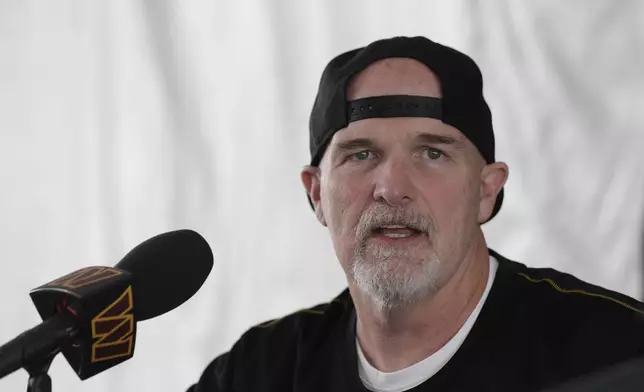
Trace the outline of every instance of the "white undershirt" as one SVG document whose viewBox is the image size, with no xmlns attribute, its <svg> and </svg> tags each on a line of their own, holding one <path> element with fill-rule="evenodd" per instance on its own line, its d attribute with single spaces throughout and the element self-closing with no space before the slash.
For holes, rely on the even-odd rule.
<svg viewBox="0 0 644 392">
<path fill-rule="evenodd" d="M 373 367 L 366 359 L 356 337 L 356 342 L 359 361 L 358 365 L 360 378 L 365 386 L 373 392 L 403 392 L 419 385 L 437 373 L 455 354 L 472 328 L 489 293 L 498 267 L 498 262 L 494 257 L 490 256 L 489 276 L 485 290 L 474 310 L 457 333 L 439 350 L 425 359 L 408 367 L 395 372 L 389 373 L 382 372 Z"/>
</svg>

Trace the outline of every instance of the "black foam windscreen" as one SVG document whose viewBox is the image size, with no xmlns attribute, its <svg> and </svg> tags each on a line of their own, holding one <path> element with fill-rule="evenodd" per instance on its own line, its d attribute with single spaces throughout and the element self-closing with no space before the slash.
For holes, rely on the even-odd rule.
<svg viewBox="0 0 644 392">
<path fill-rule="evenodd" d="M 133 281 L 132 287 L 135 304 L 135 313 L 137 321 L 141 321 L 159 316 L 176 308 L 192 297 L 202 286 L 209 274 L 213 266 L 213 254 L 208 244 L 202 236 L 191 230 L 183 229 L 158 235 L 147 240 L 130 251 L 115 267 L 131 272 Z"/>
</svg>

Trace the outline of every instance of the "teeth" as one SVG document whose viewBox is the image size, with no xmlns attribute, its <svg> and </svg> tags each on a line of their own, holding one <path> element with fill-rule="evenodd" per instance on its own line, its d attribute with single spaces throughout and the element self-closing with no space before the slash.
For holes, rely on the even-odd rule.
<svg viewBox="0 0 644 392">
<path fill-rule="evenodd" d="M 411 233 L 384 233 L 383 235 L 390 238 L 403 238 L 408 237 L 412 235 Z"/>
<path fill-rule="evenodd" d="M 402 229 L 407 228 L 407 226 L 401 225 L 387 225 L 385 226 L 381 226 L 381 228 L 390 229 Z"/>
</svg>

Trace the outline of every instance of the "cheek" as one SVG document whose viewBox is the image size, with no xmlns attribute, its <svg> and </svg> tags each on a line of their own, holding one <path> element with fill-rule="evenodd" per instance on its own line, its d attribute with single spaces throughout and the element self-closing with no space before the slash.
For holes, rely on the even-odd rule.
<svg viewBox="0 0 644 392">
<path fill-rule="evenodd" d="M 360 191 L 361 185 L 355 182 L 338 181 L 334 179 L 322 183 L 321 194 L 324 214 L 331 239 L 338 259 L 345 269 L 348 268 L 356 247 L 356 238 L 355 231 L 362 211 L 364 191 Z"/>
<path fill-rule="evenodd" d="M 473 213 L 472 209 L 474 197 L 473 193 L 472 184 L 462 180 L 457 180 L 458 176 L 454 175 L 441 178 L 434 178 L 430 181 L 426 181 L 421 187 L 423 196 L 431 211 L 436 220 L 435 224 L 438 230 L 448 230 L 459 222 L 463 222 L 464 218 Z"/>
<path fill-rule="evenodd" d="M 334 178 L 329 178 L 322 184 L 321 193 L 325 214 L 329 228 L 339 235 L 345 234 L 353 229 L 360 215 L 360 210 L 361 202 L 364 198 L 367 187 L 358 180 L 350 180 Z"/>
</svg>

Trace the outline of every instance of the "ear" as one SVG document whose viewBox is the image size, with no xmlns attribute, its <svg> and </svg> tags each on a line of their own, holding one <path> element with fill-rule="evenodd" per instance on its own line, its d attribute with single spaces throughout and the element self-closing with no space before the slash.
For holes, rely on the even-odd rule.
<svg viewBox="0 0 644 392">
<path fill-rule="evenodd" d="M 321 168 L 307 165 L 302 170 L 301 175 L 301 179 L 304 186 L 313 206 L 317 219 L 323 226 L 327 226 L 322 207 L 320 194 L 321 182 L 321 174 L 320 169 Z"/>
<path fill-rule="evenodd" d="M 478 217 L 479 223 L 485 222 L 492 214 L 497 196 L 505 184 L 509 175 L 509 169 L 506 163 L 500 162 L 494 162 L 483 167 L 481 174 L 479 210 L 479 215 Z"/>
</svg>

